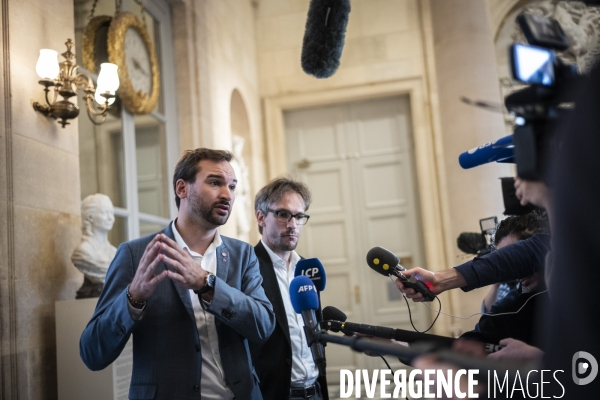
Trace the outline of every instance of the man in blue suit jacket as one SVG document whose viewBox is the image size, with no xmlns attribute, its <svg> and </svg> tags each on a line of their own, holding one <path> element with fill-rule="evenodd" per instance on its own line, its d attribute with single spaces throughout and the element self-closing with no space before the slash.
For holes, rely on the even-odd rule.
<svg viewBox="0 0 600 400">
<path fill-rule="evenodd" d="M 104 369 L 118 357 L 128 340 L 133 334 L 133 371 L 129 399 L 262 399 L 255 372 L 250 359 L 248 341 L 259 343 L 266 341 L 275 327 L 274 313 L 261 285 L 262 280 L 252 247 L 246 243 L 218 235 L 217 227 L 227 222 L 235 196 L 236 177 L 229 163 L 232 157 L 229 152 L 206 149 L 197 149 L 185 153 L 176 166 L 173 182 L 179 216 L 160 233 L 121 244 L 108 271 L 105 285 L 92 318 L 81 337 L 80 350 L 82 360 L 92 370 Z"/>
</svg>

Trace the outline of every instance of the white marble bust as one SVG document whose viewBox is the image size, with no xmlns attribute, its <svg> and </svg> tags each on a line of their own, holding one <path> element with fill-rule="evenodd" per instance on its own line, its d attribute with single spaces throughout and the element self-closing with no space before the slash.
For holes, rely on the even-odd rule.
<svg viewBox="0 0 600 400">
<path fill-rule="evenodd" d="M 87 280 L 94 286 L 102 286 L 104 283 L 108 267 L 115 255 L 116 249 L 108 240 L 108 233 L 112 228 L 115 220 L 113 204 L 108 196 L 101 194 L 93 194 L 88 196 L 83 200 L 81 208 L 82 224 L 82 240 L 73 253 L 71 259 L 73 263 L 84 275 Z M 88 283 L 84 281 L 84 286 Z"/>
</svg>

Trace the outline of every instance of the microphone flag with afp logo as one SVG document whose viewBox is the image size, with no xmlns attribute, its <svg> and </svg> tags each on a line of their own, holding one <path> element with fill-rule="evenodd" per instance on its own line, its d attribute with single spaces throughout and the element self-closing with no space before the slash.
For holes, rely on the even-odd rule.
<svg viewBox="0 0 600 400">
<path fill-rule="evenodd" d="M 300 275 L 296 277 L 291 281 L 289 291 L 292 305 L 296 313 L 301 314 L 305 325 L 304 329 L 308 346 L 310 347 L 315 364 L 319 371 L 320 376 L 326 376 L 326 366 L 324 348 L 322 344 L 318 341 L 319 337 L 320 329 L 315 313 L 319 306 L 319 300 L 316 288 L 312 281 L 308 277 Z"/>
<path fill-rule="evenodd" d="M 345 35 L 351 7 L 350 0 L 311 0 L 307 17 L 301 56 L 301 64 L 304 72 L 317 78 L 327 78 L 333 75 L 339 66 L 345 39 Z"/>
</svg>

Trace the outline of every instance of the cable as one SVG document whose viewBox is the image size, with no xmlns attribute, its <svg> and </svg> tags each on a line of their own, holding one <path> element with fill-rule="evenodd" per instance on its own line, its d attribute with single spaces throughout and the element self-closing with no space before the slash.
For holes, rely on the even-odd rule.
<svg viewBox="0 0 600 400">
<path fill-rule="evenodd" d="M 436 296 L 435 297 L 437 300 L 439 305 L 439 309 L 438 313 L 435 318 L 431 324 L 427 329 L 423 331 L 419 331 L 415 326 L 412 319 L 412 315 L 409 303 L 403 292 L 402 295 L 407 305 L 409 316 L 410 323 L 414 330 L 418 333 L 424 333 L 428 332 L 432 328 L 439 317 L 441 310 L 442 307 L 440 299 Z M 391 281 L 395 283 L 395 282 L 391 274 L 389 276 Z"/>
<path fill-rule="evenodd" d="M 442 306 L 440 301 L 437 295 L 434 297 L 438 300 L 439 306 L 439 310 L 434 309 L 424 302 L 419 302 L 431 310 L 438 313 L 431 326 L 426 330 L 421 332 L 417 330 L 413 323 L 412 318 L 410 307 L 406 297 L 403 292 L 402 295 L 407 305 L 409 313 L 409 318 L 412 326 L 415 331 L 419 333 L 425 333 L 429 331 L 433 326 L 441 314 L 455 318 L 459 319 L 466 320 L 478 315 L 483 315 L 492 317 L 499 316 L 507 315 L 511 315 L 519 313 L 532 298 L 547 292 L 549 290 L 545 290 L 534 294 L 526 300 L 524 304 L 515 312 L 507 312 L 494 314 L 488 313 L 475 313 L 467 317 L 462 317 L 447 313 L 441 311 Z M 390 274 L 389 276 L 391 281 L 395 283 L 394 277 Z"/>
<path fill-rule="evenodd" d="M 462 317 L 442 312 L 441 311 L 441 305 L 439 310 L 435 310 L 427 304 L 423 302 L 422 304 L 429 308 L 430 310 L 434 311 L 438 311 L 438 313 L 444 314 L 444 315 L 464 320 L 467 320 L 477 315 L 483 315 L 492 317 L 506 315 L 510 315 L 519 313 L 532 298 L 536 296 L 547 292 L 549 290 L 544 290 L 544 291 L 534 294 L 528 299 L 525 302 L 517 311 L 513 312 L 508 312 L 495 314 L 485 313 L 477 313 L 473 314 L 468 317 Z"/>
<path fill-rule="evenodd" d="M 385 358 L 385 357 L 379 354 L 379 355 L 382 359 L 388 368 L 392 373 L 393 376 L 394 372 L 389 364 Z"/>
<path fill-rule="evenodd" d="M 407 305 L 408 310 L 409 314 L 409 319 L 412 326 L 415 331 L 419 333 L 425 333 L 429 331 L 433 326 L 439 317 L 441 313 L 441 302 L 437 296 L 435 297 L 438 301 L 439 306 L 440 310 L 438 310 L 438 313 L 432 323 L 427 329 L 423 331 L 419 331 L 415 326 L 412 320 L 412 316 L 410 308 L 409 303 L 406 297 L 403 294 L 403 297 Z"/>
<path fill-rule="evenodd" d="M 379 355 L 382 359 L 386 365 L 393 375 L 395 374 L 394 370 L 393 370 L 385 358 L 385 357 L 379 354 Z M 405 399 L 408 400 L 410 400 L 407 395 Z"/>
</svg>

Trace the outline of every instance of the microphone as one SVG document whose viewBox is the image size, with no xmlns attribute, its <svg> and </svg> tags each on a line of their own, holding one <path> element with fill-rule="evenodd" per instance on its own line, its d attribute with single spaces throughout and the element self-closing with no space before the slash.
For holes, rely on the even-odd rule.
<svg viewBox="0 0 600 400">
<path fill-rule="evenodd" d="M 487 247 L 487 242 L 485 238 L 481 233 L 467 232 L 463 232 L 458 236 L 457 241 L 457 245 L 459 249 L 465 253 L 470 254 L 479 254 L 479 252 Z"/>
<path fill-rule="evenodd" d="M 310 348 L 315 363 L 318 368 L 320 376 L 326 376 L 326 366 L 325 355 L 323 345 L 319 342 L 320 328 L 315 315 L 315 311 L 319 305 L 319 300 L 315 286 L 309 278 L 305 276 L 296 276 L 290 284 L 290 296 L 292 305 L 296 313 L 301 313 L 304 323 L 304 329 L 308 345 Z"/>
<path fill-rule="evenodd" d="M 346 322 L 347 316 L 340 310 L 331 306 L 327 306 L 323 310 L 325 329 L 337 332 L 343 329 L 344 333 L 348 332 L 359 333 L 386 339 L 393 339 L 399 341 L 410 343 L 425 341 L 434 342 L 443 347 L 451 347 L 455 340 L 454 338 L 415 332 L 399 329 Z"/>
<path fill-rule="evenodd" d="M 408 277 L 404 276 L 402 272 L 407 270 L 400 264 L 400 260 L 397 256 L 386 249 L 381 247 L 373 247 L 367 254 L 366 260 L 369 267 L 382 275 L 386 276 L 393 275 L 399 278 L 405 287 L 411 288 L 417 292 L 422 293 L 424 297 L 424 301 L 431 301 L 436 298 L 435 294 L 421 281 L 412 276 Z"/>
<path fill-rule="evenodd" d="M 513 135 L 508 135 L 497 140 L 467 151 L 459 155 L 459 165 L 464 169 L 469 169 L 481 165 L 495 161 L 501 162 L 511 160 L 514 156 Z"/>
<path fill-rule="evenodd" d="M 324 268 L 321 262 L 316 258 L 309 259 L 302 259 L 297 263 L 294 276 L 296 277 L 301 275 L 306 276 L 313 282 L 317 291 L 319 302 L 320 305 L 320 292 L 324 290 L 326 285 L 326 276 Z M 319 307 L 317 310 L 317 321 L 319 322 L 323 320 L 322 312 Z"/>
<path fill-rule="evenodd" d="M 410 343 L 421 342 L 434 342 L 437 346 L 451 348 L 456 339 L 455 338 L 423 333 L 415 332 L 399 329 L 346 322 L 347 318 L 345 314 L 340 310 L 331 306 L 327 306 L 323 310 L 325 329 L 335 332 L 341 331 L 345 334 L 358 333 L 386 339 L 393 339 L 399 341 Z M 486 353 L 492 353 L 498 351 L 503 347 L 497 344 L 483 343 Z"/>
<path fill-rule="evenodd" d="M 320 78 L 327 78 L 333 75 L 339 67 L 345 39 L 345 34 L 351 8 L 349 0 L 311 0 L 308 11 L 301 55 L 301 64 L 305 73 Z"/>
<path fill-rule="evenodd" d="M 326 285 L 326 276 L 324 268 L 321 262 L 316 258 L 312 258 L 308 259 L 301 259 L 296 265 L 294 277 L 302 275 L 308 277 L 312 282 L 314 284 L 317 291 L 320 292 L 324 290 Z"/>
</svg>

